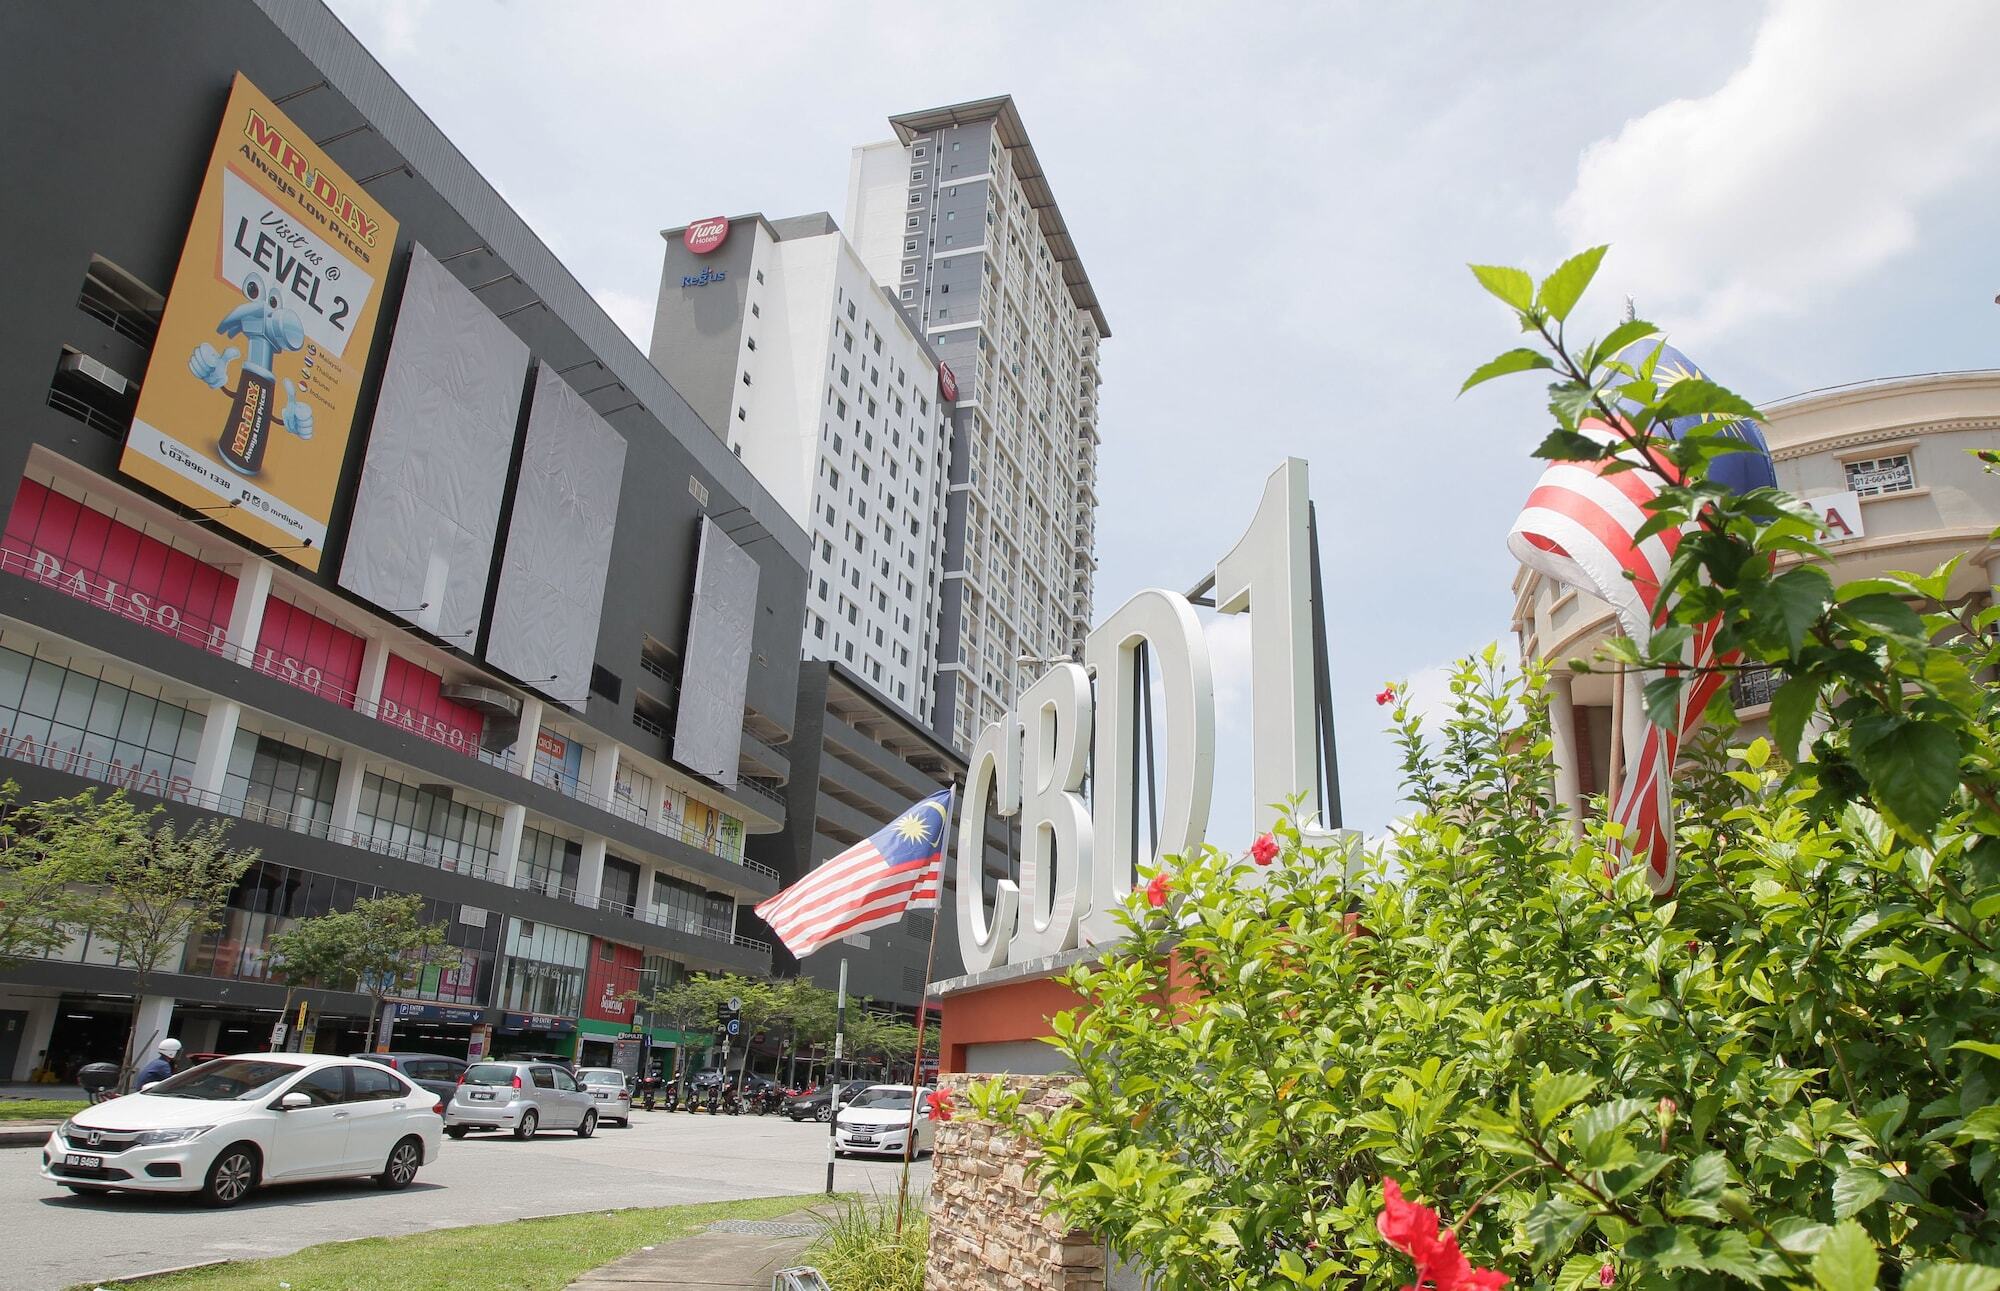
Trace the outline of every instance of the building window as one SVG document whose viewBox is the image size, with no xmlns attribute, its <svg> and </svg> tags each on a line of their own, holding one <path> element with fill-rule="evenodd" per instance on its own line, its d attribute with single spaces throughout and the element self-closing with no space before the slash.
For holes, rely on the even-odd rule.
<svg viewBox="0 0 2000 1291">
<path fill-rule="evenodd" d="M 761 310 L 759 305 L 753 302 L 750 309 L 751 316 L 756 317 L 761 316 Z"/>
<path fill-rule="evenodd" d="M 239 730 L 231 754 L 222 789 L 226 800 L 245 818 L 254 820 L 275 817 L 283 821 L 296 820 L 323 826 L 331 822 L 334 792 L 339 773 L 338 761 L 251 731 Z"/>
<path fill-rule="evenodd" d="M 914 278 L 916 274 L 916 265 L 913 263 L 903 265 L 902 276 L 905 278 Z"/>
<path fill-rule="evenodd" d="M 912 182 L 922 182 L 924 178 L 924 172 L 921 168 L 913 171 L 912 176 Z"/>
<path fill-rule="evenodd" d="M 581 847 L 578 843 L 530 827 L 523 830 L 519 851 L 518 886 L 563 899 L 574 900 L 580 873 Z"/>
<path fill-rule="evenodd" d="M 194 759 L 204 721 L 202 714 L 44 659 L 37 659 L 10 649 L 0 649 L 0 748 L 8 757 L 82 775 L 139 793 L 185 801 L 190 791 Z"/>
<path fill-rule="evenodd" d="M 1904 453 L 1863 460 L 1851 460 L 1843 463 L 1849 488 L 1860 496 L 1866 497 L 1913 490 L 1917 487 L 1911 454 Z"/>
<path fill-rule="evenodd" d="M 916 240 L 906 240 L 904 249 L 906 253 L 914 253 L 917 249 Z"/>
<path fill-rule="evenodd" d="M 755 281 L 759 284 L 763 284 L 765 281 L 765 277 L 762 270 L 757 270 L 755 273 Z"/>
<path fill-rule="evenodd" d="M 919 145 L 913 151 L 913 157 L 921 159 L 926 156 L 926 147 Z"/>
<path fill-rule="evenodd" d="M 747 414 L 745 408 L 738 407 L 736 411 L 736 417 L 739 421 L 743 421 L 747 420 Z"/>
<path fill-rule="evenodd" d="M 905 301 L 909 301 L 913 300 L 914 293 L 912 288 L 906 287 L 900 291 L 900 298 Z"/>
<path fill-rule="evenodd" d="M 436 790 L 414 787 L 373 772 L 365 774 L 357 811 L 357 831 L 367 837 L 376 848 L 395 854 L 411 848 L 438 856 L 444 869 L 480 871 L 492 866 L 502 822 L 499 816 L 458 802 Z"/>
</svg>

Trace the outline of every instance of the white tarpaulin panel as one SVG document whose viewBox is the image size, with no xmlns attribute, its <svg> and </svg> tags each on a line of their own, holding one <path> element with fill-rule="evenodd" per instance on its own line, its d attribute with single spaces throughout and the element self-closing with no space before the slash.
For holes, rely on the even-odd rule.
<svg viewBox="0 0 2000 1291">
<path fill-rule="evenodd" d="M 736 784 L 760 570 L 756 562 L 705 515 L 702 522 L 694 595 L 684 656 L 673 749 L 673 758 L 682 765 L 729 788 Z"/>
<path fill-rule="evenodd" d="M 479 627 L 529 356 L 527 347 L 420 244 L 411 258 L 338 579 L 342 587 L 459 647 L 472 648 Z"/>
<path fill-rule="evenodd" d="M 544 365 L 537 374 L 496 597 L 487 660 L 573 709 L 585 706 L 599 632 L 627 444 L 566 381 Z"/>
</svg>

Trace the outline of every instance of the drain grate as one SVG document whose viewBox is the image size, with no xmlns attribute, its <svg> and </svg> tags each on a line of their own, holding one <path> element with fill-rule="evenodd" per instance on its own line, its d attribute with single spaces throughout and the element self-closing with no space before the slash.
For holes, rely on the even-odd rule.
<svg viewBox="0 0 2000 1291">
<path fill-rule="evenodd" d="M 779 1237 L 807 1237 L 820 1235 L 824 1228 L 823 1224 L 811 1222 L 720 1220 L 710 1225 L 708 1231 Z"/>
</svg>

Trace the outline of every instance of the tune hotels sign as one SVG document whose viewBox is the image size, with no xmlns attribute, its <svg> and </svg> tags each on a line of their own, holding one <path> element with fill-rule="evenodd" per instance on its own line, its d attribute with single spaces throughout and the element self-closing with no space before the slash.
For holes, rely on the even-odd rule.
<svg viewBox="0 0 2000 1291">
<path fill-rule="evenodd" d="M 730 220 L 726 217 L 714 217 L 693 222 L 684 230 L 683 239 L 684 245 L 689 252 L 696 255 L 707 255 L 720 248 L 726 240 L 730 231 Z"/>
</svg>

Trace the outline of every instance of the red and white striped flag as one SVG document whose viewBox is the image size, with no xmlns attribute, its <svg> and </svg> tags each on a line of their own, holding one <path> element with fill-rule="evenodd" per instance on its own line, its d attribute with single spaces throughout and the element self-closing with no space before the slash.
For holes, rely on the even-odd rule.
<svg viewBox="0 0 2000 1291">
<path fill-rule="evenodd" d="M 755 909 L 795 957 L 804 958 L 827 943 L 897 921 L 908 910 L 938 907 L 944 855 L 956 789 L 945 789 L 914 804 L 888 826 L 816 868 L 800 882 L 759 904 Z"/>
<path fill-rule="evenodd" d="M 1660 588 L 1681 535 L 1670 529 L 1635 542 L 1635 534 L 1651 517 L 1648 505 L 1658 493 L 1651 471 L 1605 472 L 1606 462 L 1557 462 L 1545 471 L 1508 536 L 1509 550 L 1527 567 L 1593 594 L 1610 605 L 1625 633 L 1644 649 L 1656 629 L 1666 623 L 1671 606 L 1661 603 Z M 1721 672 L 1701 672 L 1682 688 L 1677 721 L 1668 729 L 1644 722 L 1638 738 L 1625 741 L 1626 776 L 1611 815 L 1624 827 L 1624 842 L 1634 859 L 1644 864 L 1652 890 L 1665 895 L 1674 885 L 1672 778 L 1679 747 L 1699 727 L 1704 710 L 1725 679 Z M 1738 421 L 1725 429 L 1746 442 L 1744 450 L 1716 458 L 1710 475 L 1740 491 L 1776 483 L 1767 446 L 1755 424 Z M 1718 621 L 1701 623 L 1682 653 L 1683 667 L 1701 670 L 1736 657 L 1718 658 L 1714 646 Z M 1662 382 L 1701 375 L 1679 352 L 1663 345 L 1654 378 Z M 1642 340 L 1620 357 L 1636 364 L 1659 343 Z M 1614 436 L 1603 422 L 1589 421 L 1579 429 L 1606 443 Z M 1700 421 L 1687 417 L 1670 427 L 1676 438 Z"/>
</svg>

